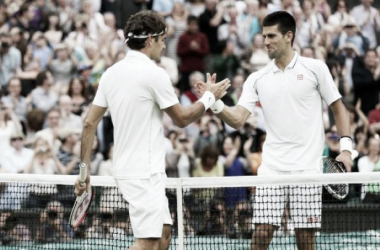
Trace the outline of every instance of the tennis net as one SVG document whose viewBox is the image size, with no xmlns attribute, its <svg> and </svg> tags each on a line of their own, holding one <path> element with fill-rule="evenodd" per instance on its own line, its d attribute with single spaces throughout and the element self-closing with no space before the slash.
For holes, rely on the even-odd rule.
<svg viewBox="0 0 380 250">
<path fill-rule="evenodd" d="M 173 220 L 171 249 L 250 249 L 252 234 L 256 230 L 253 219 L 265 223 L 278 223 L 278 229 L 274 233 L 269 249 L 297 249 L 295 235 L 296 228 L 304 227 L 303 223 L 322 224 L 316 235 L 316 249 L 380 249 L 380 173 L 352 173 L 348 174 L 274 176 L 259 177 L 255 176 L 210 178 L 189 178 L 183 179 L 167 178 L 167 194 Z M 75 200 L 73 193 L 73 184 L 77 176 L 12 174 L 1 174 L 0 179 L 0 249 L 126 249 L 134 240 L 128 216 L 128 205 L 122 198 L 112 177 L 93 176 L 91 182 L 97 192 L 84 223 L 79 228 L 72 230 L 67 223 L 72 206 Z M 326 192 L 322 184 L 349 183 L 351 193 L 343 200 L 337 200 Z M 298 207 L 286 202 L 292 199 L 298 204 L 303 204 Z M 318 198 L 313 206 L 312 196 Z M 306 216 L 306 222 L 299 219 Z M 320 210 L 322 217 L 317 217 Z M 280 203 L 283 196 L 284 202 Z"/>
</svg>

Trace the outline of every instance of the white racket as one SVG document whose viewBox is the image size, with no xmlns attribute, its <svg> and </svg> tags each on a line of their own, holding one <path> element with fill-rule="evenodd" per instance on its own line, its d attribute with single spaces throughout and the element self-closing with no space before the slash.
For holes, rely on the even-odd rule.
<svg viewBox="0 0 380 250">
<path fill-rule="evenodd" d="M 343 163 L 336 160 L 330 157 L 325 156 L 320 158 L 319 167 L 320 174 L 321 173 L 327 174 L 332 173 L 346 173 L 347 171 Z M 340 183 L 338 184 L 327 184 L 323 185 L 328 192 L 335 198 L 339 200 L 343 199 L 348 195 L 349 191 L 349 187 L 348 183 Z M 352 159 L 354 159 L 358 156 L 358 152 L 354 149 L 351 155 L 352 155 Z"/>
<path fill-rule="evenodd" d="M 84 220 L 90 206 L 95 193 L 95 191 L 92 187 L 87 193 L 87 190 L 83 192 L 82 196 L 77 196 L 76 200 L 71 212 L 69 221 L 72 228 L 75 228 L 79 226 L 83 221 Z M 80 168 L 80 172 L 79 177 L 82 187 L 85 183 L 87 175 L 87 164 L 85 163 L 80 163 L 79 168 Z"/>
</svg>

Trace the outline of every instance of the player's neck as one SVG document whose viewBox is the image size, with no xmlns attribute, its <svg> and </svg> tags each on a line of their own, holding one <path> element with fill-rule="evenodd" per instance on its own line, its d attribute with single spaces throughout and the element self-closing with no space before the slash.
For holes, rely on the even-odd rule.
<svg viewBox="0 0 380 250">
<path fill-rule="evenodd" d="M 278 58 L 275 59 L 275 63 L 278 68 L 283 71 L 291 61 L 293 58 L 295 54 L 296 53 L 292 50 L 294 49 L 288 49 L 290 50 L 286 50 L 284 54 Z"/>
</svg>

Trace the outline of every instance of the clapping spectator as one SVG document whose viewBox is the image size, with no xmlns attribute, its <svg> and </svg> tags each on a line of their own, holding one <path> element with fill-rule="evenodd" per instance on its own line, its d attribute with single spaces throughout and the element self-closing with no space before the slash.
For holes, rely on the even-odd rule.
<svg viewBox="0 0 380 250">
<path fill-rule="evenodd" d="M 74 74 L 76 71 L 76 63 L 74 59 L 70 55 L 67 45 L 63 43 L 57 43 L 54 48 L 54 53 L 52 53 L 47 66 L 48 70 L 50 71 L 55 82 L 55 86 L 54 87 L 58 93 L 65 93 L 67 90 L 69 81 L 73 78 Z"/>
<path fill-rule="evenodd" d="M 375 50 L 370 49 L 365 52 L 364 58 L 360 57 L 355 57 L 352 72 L 352 76 L 354 87 L 355 103 L 359 98 L 361 101 L 362 112 L 366 115 L 372 110 L 376 107 L 380 100 L 379 98 L 380 90 L 380 65 L 379 58 Z"/>
<path fill-rule="evenodd" d="M 52 53 L 53 53 L 52 49 L 48 46 L 48 44 L 47 40 L 42 32 L 38 31 L 37 32 L 33 34 L 32 41 L 32 48 L 33 58 L 37 60 L 42 70 L 45 70 L 46 68 Z"/>
<path fill-rule="evenodd" d="M 179 37 L 186 31 L 187 25 L 187 21 L 188 13 L 186 10 L 183 2 L 175 2 L 171 13 L 166 19 L 166 22 L 168 26 L 167 37 L 167 42 L 166 55 L 171 58 L 175 60 L 177 64 L 181 61 L 179 59 L 177 56 L 177 48 Z"/>
<path fill-rule="evenodd" d="M 180 101 L 181 105 L 186 106 L 190 106 L 190 105 L 198 100 L 198 98 L 196 94 L 196 85 L 198 81 L 202 81 L 203 82 L 205 78 L 203 73 L 202 73 L 198 71 L 193 71 L 189 76 L 189 80 L 190 90 L 188 90 L 184 92 L 180 95 Z"/>
<path fill-rule="evenodd" d="M 210 145 L 212 145 L 217 148 L 219 144 L 220 146 L 224 136 L 222 132 L 223 130 L 220 119 L 216 117 L 211 117 L 207 115 L 206 115 L 202 117 L 201 116 L 200 127 L 200 132 L 198 136 L 199 137 L 194 138 L 194 150 L 196 157 L 199 157 L 204 148 Z"/>
<path fill-rule="evenodd" d="M 361 0 L 361 4 L 354 7 L 351 11 L 351 15 L 355 20 L 356 23 L 361 30 L 364 36 L 368 37 L 369 43 L 369 48 L 375 49 L 377 45 L 376 35 L 380 30 L 380 20 L 379 11 L 375 7 L 371 6 L 374 1 L 372 0 Z"/>
<path fill-rule="evenodd" d="M 197 17 L 191 16 L 187 17 L 187 30 L 180 37 L 178 43 L 177 50 L 177 54 L 180 59 L 180 63 L 179 70 L 181 74 L 181 78 L 178 84 L 178 88 L 180 89 L 181 93 L 185 91 L 190 89 L 189 82 L 189 75 L 194 71 L 205 72 L 205 58 L 209 52 L 209 47 L 206 35 L 199 31 L 199 26 Z"/>
<path fill-rule="evenodd" d="M 46 115 L 46 128 L 42 129 L 35 133 L 35 137 L 42 137 L 46 140 L 47 140 L 49 144 L 52 148 L 54 152 L 56 152 L 60 144 L 57 140 L 58 138 L 58 134 L 60 126 L 60 121 L 61 117 L 60 110 L 56 108 L 52 108 L 54 109 L 49 110 Z"/>
<path fill-rule="evenodd" d="M 220 50 L 220 53 L 215 55 L 214 57 L 213 64 L 213 69 L 216 75 L 216 79 L 219 80 L 227 78 L 231 79 L 236 75 L 238 70 L 240 66 L 240 61 L 239 59 L 234 52 L 234 45 L 232 41 L 228 40 L 221 40 L 218 45 Z"/>
</svg>

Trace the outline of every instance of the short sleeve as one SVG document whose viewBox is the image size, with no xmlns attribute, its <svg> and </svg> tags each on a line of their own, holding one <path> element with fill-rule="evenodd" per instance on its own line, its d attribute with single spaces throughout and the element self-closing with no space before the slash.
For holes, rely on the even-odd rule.
<svg viewBox="0 0 380 250">
<path fill-rule="evenodd" d="M 163 69 L 159 68 L 157 72 L 152 79 L 152 84 L 150 84 L 150 90 L 151 90 L 154 101 L 159 105 L 160 109 L 165 109 L 179 103 L 178 97 L 177 96 L 171 83 L 169 76 Z"/>
<path fill-rule="evenodd" d="M 99 106 L 104 107 L 108 107 L 108 101 L 107 103 L 106 93 L 104 89 L 107 79 L 107 72 L 105 72 L 102 76 L 99 83 L 95 97 L 94 96 L 93 104 Z"/>
<path fill-rule="evenodd" d="M 338 89 L 327 66 L 327 65 L 322 62 L 318 61 L 317 68 L 319 69 L 318 73 L 318 77 L 319 91 L 322 97 L 326 102 L 329 105 L 341 98 L 341 94 L 340 94 Z"/>
<path fill-rule="evenodd" d="M 257 80 L 254 74 L 253 74 L 248 77 L 244 84 L 242 93 L 240 98 L 237 104 L 238 105 L 245 107 L 248 111 L 252 113 L 256 105 L 256 104 L 259 100 L 258 94 L 256 88 L 256 82 Z"/>
</svg>

